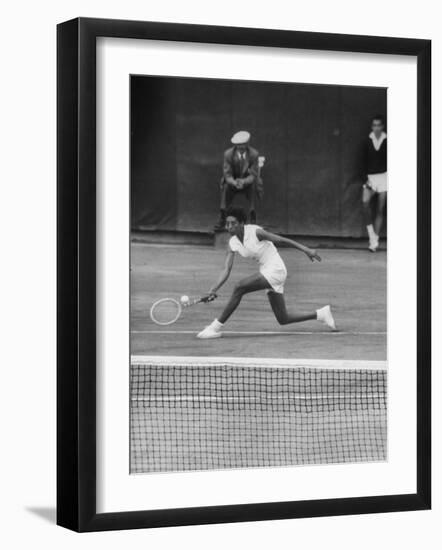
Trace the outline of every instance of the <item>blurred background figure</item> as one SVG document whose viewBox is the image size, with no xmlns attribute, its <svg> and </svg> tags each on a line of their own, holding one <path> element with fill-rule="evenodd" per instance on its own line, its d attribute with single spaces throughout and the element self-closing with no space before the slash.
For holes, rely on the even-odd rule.
<svg viewBox="0 0 442 550">
<path fill-rule="evenodd" d="M 220 208 L 229 205 L 246 209 L 249 224 L 256 217 L 259 224 L 274 232 L 294 238 L 309 236 L 320 242 L 324 239 L 335 245 L 367 248 L 367 225 L 374 224 L 377 198 L 370 200 L 374 215 L 366 223 L 361 197 L 368 173 L 375 174 L 367 165 L 368 143 L 375 152 L 370 135 L 371 114 L 387 115 L 387 93 L 384 87 L 326 86 L 273 82 L 258 82 L 149 76 L 136 76 L 131 81 L 131 229 L 146 241 L 174 244 L 211 244 L 224 247 L 223 235 L 213 234 L 214 225 L 220 216 Z M 236 130 L 245 130 L 252 136 L 240 143 L 229 143 Z M 382 244 L 386 233 L 387 209 L 381 234 Z M 261 154 L 266 156 L 265 166 L 259 172 Z M 255 181 L 255 192 L 246 188 Z M 259 200 L 264 184 L 265 196 Z M 245 149 L 244 160 L 238 153 Z"/>
<path fill-rule="evenodd" d="M 224 229 L 225 224 L 226 210 L 234 201 L 237 195 L 241 195 L 246 200 L 250 223 L 256 223 L 256 205 L 257 199 L 262 197 L 263 193 L 263 184 L 260 175 L 260 169 L 263 164 L 263 157 L 259 157 L 258 151 L 250 146 L 250 133 L 246 131 L 239 131 L 232 136 L 231 141 L 233 146 L 224 152 L 223 173 L 220 184 L 221 195 L 220 206 L 220 216 L 218 221 L 215 226 L 216 231 Z"/>
<path fill-rule="evenodd" d="M 384 219 L 384 214 L 387 197 L 387 135 L 385 131 L 385 118 L 381 115 L 377 115 L 372 118 L 371 131 L 367 140 L 365 154 L 365 164 L 367 179 L 363 186 L 362 197 L 362 202 L 366 226 L 369 239 L 369 250 L 375 252 L 379 245 L 379 237 Z M 375 196 L 377 200 L 376 205 L 376 211 L 373 222 L 372 201 Z"/>
</svg>

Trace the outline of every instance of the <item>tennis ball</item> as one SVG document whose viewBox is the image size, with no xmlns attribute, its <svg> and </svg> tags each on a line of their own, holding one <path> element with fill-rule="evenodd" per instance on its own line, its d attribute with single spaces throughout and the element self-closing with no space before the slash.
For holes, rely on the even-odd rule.
<svg viewBox="0 0 442 550">
<path fill-rule="evenodd" d="M 186 295 L 182 295 L 184 296 L 181 296 L 180 300 L 181 304 L 183 304 L 184 305 L 189 303 L 189 297 Z"/>
</svg>

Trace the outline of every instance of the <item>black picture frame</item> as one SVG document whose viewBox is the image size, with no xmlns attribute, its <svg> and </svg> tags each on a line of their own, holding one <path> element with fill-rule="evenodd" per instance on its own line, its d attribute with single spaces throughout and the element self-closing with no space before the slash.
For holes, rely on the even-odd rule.
<svg viewBox="0 0 442 550">
<path fill-rule="evenodd" d="M 431 261 L 431 187 L 431 40 L 348 35 L 181 24 L 82 18 L 77 18 L 58 25 L 57 32 L 57 121 L 58 238 L 57 247 L 57 328 L 57 524 L 78 532 L 201 524 L 418 510 L 430 509 L 431 503 L 431 297 L 430 293 Z M 417 450 L 416 493 L 368 497 L 201 507 L 109 513 L 96 513 L 96 243 L 94 237 L 96 233 L 96 41 L 97 37 L 110 37 L 221 44 L 293 48 L 330 51 L 405 55 L 417 57 L 417 186 L 417 244 Z"/>
</svg>

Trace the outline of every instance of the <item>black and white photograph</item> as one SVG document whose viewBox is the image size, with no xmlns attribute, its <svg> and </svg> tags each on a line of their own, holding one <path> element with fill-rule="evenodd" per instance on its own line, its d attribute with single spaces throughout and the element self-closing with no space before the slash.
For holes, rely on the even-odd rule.
<svg viewBox="0 0 442 550">
<path fill-rule="evenodd" d="M 347 550 L 438 549 L 441 529 L 442 385 L 442 290 L 442 217 L 437 213 L 442 200 L 442 108 L 442 38 L 438 3 L 434 0 L 398 4 L 379 0 L 355 4 L 354 0 L 258 3 L 254 0 L 138 2 L 24 0 L 4 5 L 2 33 L 2 232 L 2 361 L 1 546 L 7 550 L 98 549 L 206 550 L 331 549 Z"/>
<path fill-rule="evenodd" d="M 132 74 L 130 78 L 130 372 L 130 474 L 137 474 L 388 462 L 387 264 L 388 129 L 387 88 L 378 87 L 172 77 Z"/>
<path fill-rule="evenodd" d="M 143 21 L 76 18 L 58 25 L 57 134 L 57 524 L 78 532 L 383 513 L 429 509 L 431 505 L 430 190 L 430 41 L 425 39 Z"/>
</svg>

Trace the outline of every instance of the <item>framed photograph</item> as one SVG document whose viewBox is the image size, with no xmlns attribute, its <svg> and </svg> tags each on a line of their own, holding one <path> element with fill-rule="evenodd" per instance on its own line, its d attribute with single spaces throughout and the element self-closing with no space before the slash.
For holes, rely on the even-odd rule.
<svg viewBox="0 0 442 550">
<path fill-rule="evenodd" d="M 57 524 L 78 532 L 430 509 L 431 360 L 430 353 L 430 49 L 429 40 L 79 18 L 58 25 L 58 369 L 57 402 L 58 423 Z"/>
</svg>

